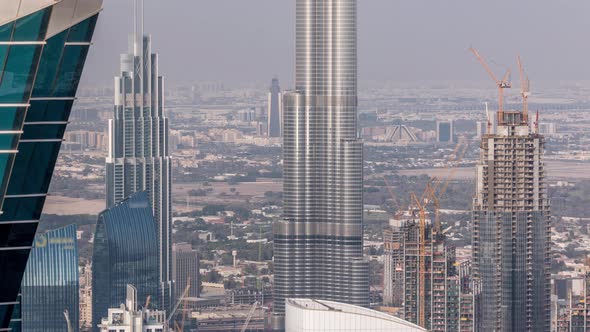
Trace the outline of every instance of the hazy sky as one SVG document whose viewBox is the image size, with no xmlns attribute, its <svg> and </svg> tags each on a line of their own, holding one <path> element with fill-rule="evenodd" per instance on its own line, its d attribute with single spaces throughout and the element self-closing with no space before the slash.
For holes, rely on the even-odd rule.
<svg viewBox="0 0 590 332">
<path fill-rule="evenodd" d="M 521 53 L 532 81 L 545 84 L 560 80 L 590 80 L 590 0 L 359 0 L 359 74 L 361 80 L 393 81 L 397 82 L 475 80 L 485 80 L 487 76 L 467 48 L 472 45 L 491 61 L 500 64 L 508 64 L 516 74 L 516 55 Z M 152 34 L 154 50 L 160 53 L 160 72 L 166 76 L 169 84 L 197 81 L 220 81 L 228 85 L 269 81 L 274 74 L 278 75 L 284 87 L 292 86 L 294 42 L 294 0 L 145 0 L 146 32 Z M 109 84 L 117 73 L 119 54 L 127 50 L 127 36 L 132 28 L 132 0 L 104 0 L 104 9 L 98 23 L 93 46 L 85 70 L 84 82 L 95 81 Z M 505 70 L 499 66 L 494 66 L 499 76 Z"/>
</svg>

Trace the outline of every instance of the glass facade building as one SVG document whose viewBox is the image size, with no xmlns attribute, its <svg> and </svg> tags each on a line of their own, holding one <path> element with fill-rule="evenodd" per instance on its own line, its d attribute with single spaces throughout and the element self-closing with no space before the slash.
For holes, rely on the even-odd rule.
<svg viewBox="0 0 590 332">
<path fill-rule="evenodd" d="M 59 150 L 90 43 L 97 17 L 102 5 L 102 0 L 4 0 L 0 6 L 0 140 L 0 201 L 2 208 L 0 219 L 0 308 L 0 331 L 21 330 L 18 312 L 12 315 L 14 306 L 18 304 L 19 290 Z"/>
<path fill-rule="evenodd" d="M 111 207 L 137 191 L 147 191 L 157 227 L 159 250 L 159 272 L 161 285 L 160 308 L 165 309 L 169 307 L 172 290 L 171 231 L 171 162 L 168 144 L 169 123 L 164 113 L 164 81 L 158 70 L 158 55 L 151 51 L 151 37 L 143 34 L 142 3 L 140 0 L 136 5 L 135 32 L 130 38 L 129 53 L 121 55 L 121 75 L 115 78 L 115 95 L 114 118 L 109 121 L 109 152 L 106 161 L 106 177 L 107 207 Z"/>
<path fill-rule="evenodd" d="M 272 80 L 270 89 L 268 95 L 268 116 L 267 133 L 268 137 L 282 137 L 283 113 L 282 96 L 278 78 L 273 78 Z"/>
<path fill-rule="evenodd" d="M 32 249 L 29 258 L 23 279 L 21 290 L 22 298 L 21 306 L 23 331 L 36 332 L 60 332 L 67 331 L 67 325 L 64 315 L 64 310 L 68 310 L 69 318 L 72 322 L 73 331 L 78 331 L 79 291 L 77 238 L 77 228 L 74 224 L 69 226 L 37 235 Z"/>
<path fill-rule="evenodd" d="M 314 298 L 365 306 L 369 305 L 368 263 L 363 256 L 363 143 L 358 138 L 357 107 L 357 0 L 296 0 L 296 91 L 285 93 L 284 99 L 283 151 L 284 163 L 284 219 L 274 224 L 274 247 L 275 271 L 273 328 L 282 329 L 286 298 Z"/>
<path fill-rule="evenodd" d="M 109 308 L 116 308 L 125 302 L 127 285 L 132 283 L 138 290 L 138 300 L 143 303 L 150 295 L 153 303 L 158 303 L 159 285 L 158 262 L 158 246 L 156 226 L 147 193 L 142 191 L 133 195 L 112 207 L 104 211 L 99 215 L 96 227 L 93 252 L 93 277 L 92 281 L 93 295 L 92 303 L 93 331 L 97 331 L 102 318 L 107 316 Z"/>
</svg>

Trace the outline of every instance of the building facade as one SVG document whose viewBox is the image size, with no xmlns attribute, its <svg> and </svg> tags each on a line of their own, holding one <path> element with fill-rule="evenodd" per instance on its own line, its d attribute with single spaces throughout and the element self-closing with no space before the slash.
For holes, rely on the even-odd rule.
<svg viewBox="0 0 590 332">
<path fill-rule="evenodd" d="M 102 6 L 102 0 L 6 0 L 1 3 L 0 18 L 0 107 L 3 115 L 0 126 L 0 201 L 2 208 L 0 234 L 0 245 L 3 249 L 0 254 L 0 330 L 12 328 L 16 331 L 21 330 L 19 312 L 14 315 L 14 321 L 10 322 L 14 306 L 18 303 L 19 290 L 55 164 L 90 44 L 98 14 Z"/>
<path fill-rule="evenodd" d="M 133 285 L 127 285 L 125 302 L 118 307 L 109 308 L 107 316 L 101 319 L 99 327 L 101 332 L 110 332 L 114 331 L 121 332 L 169 332 L 167 324 L 166 315 L 166 311 L 152 310 L 139 306 L 144 302 L 139 301 L 138 296 L 139 292 Z"/>
<path fill-rule="evenodd" d="M 136 286 L 139 300 L 144 301 L 150 296 L 152 303 L 158 303 L 159 290 L 158 255 L 158 247 L 156 226 L 149 201 L 149 195 L 145 192 L 138 192 L 123 201 L 104 211 L 99 215 L 96 227 L 93 252 L 92 309 L 92 327 L 96 332 L 102 318 L 107 316 L 108 308 L 116 308 L 125 302 L 127 284 L 132 284 Z"/>
<path fill-rule="evenodd" d="M 473 204 L 473 242 L 474 276 L 481 281 L 481 305 L 478 309 L 480 327 L 477 331 L 500 331 L 504 332 L 521 331 L 550 331 L 550 262 L 551 228 L 545 168 L 542 159 L 544 151 L 544 137 L 529 125 L 526 114 L 518 111 L 506 111 L 497 115 L 497 127 L 495 131 L 482 136 L 480 159 L 477 169 L 476 193 Z"/>
<path fill-rule="evenodd" d="M 21 288 L 22 299 L 21 306 L 23 331 L 38 332 L 60 332 L 67 331 L 67 323 L 64 316 L 64 310 L 68 311 L 73 331 L 78 331 L 79 284 L 78 269 L 77 228 L 74 224 L 66 227 L 50 231 L 36 236 L 33 248 L 30 253 Z"/>
<path fill-rule="evenodd" d="M 455 248 L 449 244 L 444 234 L 433 226 L 430 220 L 425 219 L 424 240 L 421 245 L 421 233 L 418 219 L 419 210 L 411 210 L 390 220 L 390 225 L 384 229 L 384 305 L 400 308 L 400 316 L 407 321 L 423 327 L 430 331 L 437 332 L 445 332 L 474 331 L 473 318 L 473 294 L 470 280 L 464 279 L 469 277 L 469 273 L 461 272 L 456 262 Z"/>
<path fill-rule="evenodd" d="M 173 271 L 172 275 L 176 288 L 175 294 L 179 297 L 183 294 L 187 286 L 190 285 L 188 292 L 187 297 L 199 297 L 200 293 L 199 286 L 200 282 L 199 261 L 198 251 L 193 249 L 191 243 L 179 243 L 173 245 L 172 257 Z"/>
<path fill-rule="evenodd" d="M 284 95 L 283 155 L 284 159 L 284 219 L 274 225 L 275 288 L 273 326 L 280 330 L 285 308 L 285 299 L 290 297 L 323 299 L 363 306 L 369 306 L 368 263 L 363 256 L 363 142 L 358 139 L 357 106 L 357 0 L 296 0 L 296 90 Z"/>
<path fill-rule="evenodd" d="M 454 143 L 455 141 L 454 122 L 452 121 L 437 121 L 437 142 L 440 143 Z"/>
<path fill-rule="evenodd" d="M 152 52 L 151 37 L 143 34 L 143 9 L 142 1 L 136 1 L 135 32 L 130 38 L 129 53 L 121 55 L 121 75 L 115 78 L 115 95 L 114 118 L 109 121 L 109 150 L 106 162 L 106 177 L 107 207 L 112 207 L 137 191 L 147 191 L 156 221 L 159 249 L 159 271 L 161 287 L 160 302 L 161 308 L 168 308 L 172 291 L 171 266 L 171 165 L 168 143 L 169 124 L 164 112 L 164 78 L 159 75 L 158 54 Z"/>
<path fill-rule="evenodd" d="M 268 109 L 267 113 L 268 117 L 267 131 L 268 137 L 281 137 L 282 135 L 283 112 L 282 97 L 281 91 L 278 78 L 273 78 L 272 80 L 270 89 L 268 95 Z"/>
</svg>

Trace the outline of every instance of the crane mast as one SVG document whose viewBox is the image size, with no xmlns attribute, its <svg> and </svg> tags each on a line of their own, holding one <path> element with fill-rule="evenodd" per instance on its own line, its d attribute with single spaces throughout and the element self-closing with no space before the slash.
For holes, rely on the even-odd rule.
<svg viewBox="0 0 590 332">
<path fill-rule="evenodd" d="M 502 80 L 499 80 L 483 58 L 478 51 L 471 47 L 470 50 L 475 56 L 480 63 L 496 84 L 498 88 L 498 123 L 500 124 L 504 122 L 504 89 L 511 88 L 510 77 L 510 70 L 508 69 Z"/>
</svg>

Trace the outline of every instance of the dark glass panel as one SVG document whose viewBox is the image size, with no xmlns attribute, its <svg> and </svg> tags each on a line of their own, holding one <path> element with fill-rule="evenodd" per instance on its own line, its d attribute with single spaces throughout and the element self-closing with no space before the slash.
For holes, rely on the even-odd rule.
<svg viewBox="0 0 590 332">
<path fill-rule="evenodd" d="M 10 195 L 19 195 L 30 194 L 47 193 L 48 188 L 59 151 L 61 142 L 33 142 L 31 143 L 21 143 L 19 146 L 19 152 L 16 157 L 7 193 Z"/>
<path fill-rule="evenodd" d="M 4 327 L 9 325 L 13 310 L 14 305 L 0 305 L 0 327 Z M 15 299 L 11 300 L 14 301 L 14 300 Z"/>
<path fill-rule="evenodd" d="M 40 45 L 12 45 L 9 50 L 8 55 L 0 84 L 0 103 L 26 103 L 31 92 L 36 68 L 41 49 Z"/>
<path fill-rule="evenodd" d="M 74 97 L 81 75 L 84 63 L 88 52 L 89 46 L 72 45 L 65 47 L 54 91 L 53 96 L 58 97 Z"/>
<path fill-rule="evenodd" d="M 18 143 L 18 135 L 12 134 L 0 134 L 0 150 L 15 150 Z"/>
<path fill-rule="evenodd" d="M 0 153 L 0 193 L 4 193 L 7 185 L 10 174 L 8 170 L 9 165 L 11 165 L 14 160 L 16 154 Z"/>
<path fill-rule="evenodd" d="M 15 21 L 11 21 L 13 22 L 10 22 L 1 26 L 0 27 L 0 41 L 7 42 L 5 41 L 10 41 L 12 37 L 12 33 L 14 26 Z"/>
<path fill-rule="evenodd" d="M 6 224 L 0 223 L 0 248 L 14 247 L 31 246 L 37 227 L 37 223 L 10 224 Z"/>
<path fill-rule="evenodd" d="M 65 42 L 67 37 L 67 30 L 54 36 L 47 41 L 41 58 L 32 97 L 47 97 L 52 95 L 53 88 L 63 51 Z"/>
<path fill-rule="evenodd" d="M 29 109 L 28 109 L 25 122 L 34 122 L 57 121 L 67 121 L 73 104 L 73 100 L 31 100 Z"/>
<path fill-rule="evenodd" d="M 0 302 L 14 302 L 17 298 L 22 278 L 26 265 L 30 250 L 28 249 L 24 249 L 22 250 L 18 250 L 0 251 L 0 271 L 4 272 L 0 274 Z M 4 320 L 4 326 L 8 325 L 12 312 L 12 306 L 9 312 L 1 312 L 6 309 L 5 306 L 0 306 L 0 318 Z M 8 317 L 1 317 L 6 313 Z"/>
<path fill-rule="evenodd" d="M 92 17 L 83 21 L 76 25 L 71 28 L 69 34 L 68 38 L 68 42 L 90 42 L 92 37 L 93 32 L 95 27 L 98 15 Z"/>
<path fill-rule="evenodd" d="M 13 107 L 3 107 L 2 108 L 0 104 L 0 130 L 19 130 L 21 129 L 24 118 L 26 112 L 26 108 L 22 107 L 23 108 Z"/>
<path fill-rule="evenodd" d="M 51 9 L 47 8 L 46 9 L 35 12 L 34 13 L 19 19 L 16 22 L 12 39 L 14 41 L 42 41 L 45 37 Z"/>
<path fill-rule="evenodd" d="M 8 56 L 9 45 L 0 45 L 0 78 L 4 76 L 3 75 L 2 73 L 5 65 L 7 54 Z"/>
<path fill-rule="evenodd" d="M 30 220 L 39 220 L 45 199 L 44 195 L 43 197 L 32 197 L 10 198 L 6 198 L 3 205 L 3 213 L 0 217 L 0 221 L 7 221 Z"/>
<path fill-rule="evenodd" d="M 25 125 L 23 129 L 23 134 L 20 139 L 62 139 L 66 128 L 66 124 L 46 124 L 44 125 Z"/>
</svg>

